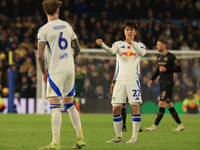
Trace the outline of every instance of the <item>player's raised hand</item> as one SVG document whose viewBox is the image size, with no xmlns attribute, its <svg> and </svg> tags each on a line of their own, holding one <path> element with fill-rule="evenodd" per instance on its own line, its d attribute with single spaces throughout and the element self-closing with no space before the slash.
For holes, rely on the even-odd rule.
<svg viewBox="0 0 200 150">
<path fill-rule="evenodd" d="M 162 66 L 159 66 L 159 71 L 162 72 L 166 72 L 166 67 Z"/>
<path fill-rule="evenodd" d="M 98 39 L 97 38 L 96 43 L 101 46 L 103 45 L 103 43 L 102 39 Z"/>
<path fill-rule="evenodd" d="M 148 83 L 148 87 L 152 88 L 151 87 L 151 85 L 153 82 L 151 79 Z"/>
<path fill-rule="evenodd" d="M 130 42 L 132 42 L 130 37 L 127 37 L 126 40 L 127 43 L 130 44 L 132 43 Z"/>
</svg>

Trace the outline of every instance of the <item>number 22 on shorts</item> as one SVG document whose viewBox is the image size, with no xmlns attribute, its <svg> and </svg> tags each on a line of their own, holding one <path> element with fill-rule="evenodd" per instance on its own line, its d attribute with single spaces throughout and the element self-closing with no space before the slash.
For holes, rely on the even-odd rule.
<svg viewBox="0 0 200 150">
<path fill-rule="evenodd" d="M 133 97 L 137 97 L 136 98 L 135 100 L 139 100 L 139 99 L 138 95 L 139 97 L 141 92 L 139 91 L 141 90 L 132 90 L 133 92 Z"/>
</svg>

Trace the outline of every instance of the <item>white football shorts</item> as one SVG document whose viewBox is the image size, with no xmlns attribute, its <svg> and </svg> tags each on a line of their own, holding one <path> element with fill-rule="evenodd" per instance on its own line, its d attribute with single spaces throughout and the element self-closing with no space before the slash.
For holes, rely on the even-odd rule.
<svg viewBox="0 0 200 150">
<path fill-rule="evenodd" d="M 73 70 L 70 70 L 66 71 L 54 74 L 49 75 L 48 73 L 47 86 L 46 96 L 47 98 L 60 97 L 71 97 L 75 95 L 74 87 L 75 79 L 75 71 Z"/>
<path fill-rule="evenodd" d="M 114 106 L 120 106 L 121 104 L 126 103 L 126 99 L 128 96 L 128 102 L 133 105 L 137 105 L 142 103 L 141 94 L 141 92 L 139 80 L 124 81 L 118 80 L 117 80 L 114 87 L 111 103 Z M 118 105 L 119 103 L 120 105 Z"/>
</svg>

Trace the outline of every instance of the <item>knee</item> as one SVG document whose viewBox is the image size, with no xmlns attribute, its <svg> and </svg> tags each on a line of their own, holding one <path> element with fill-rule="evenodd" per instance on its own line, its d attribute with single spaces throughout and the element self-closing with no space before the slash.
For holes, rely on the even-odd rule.
<svg viewBox="0 0 200 150">
<path fill-rule="evenodd" d="M 168 105 L 166 106 L 168 110 L 169 109 L 172 107 Z"/>
<path fill-rule="evenodd" d="M 133 115 L 134 114 L 139 114 L 140 113 L 139 109 L 139 105 L 132 105 L 131 107 Z"/>
<path fill-rule="evenodd" d="M 171 103 L 166 103 L 167 110 L 168 109 L 169 109 L 173 107 L 173 104 Z"/>
<path fill-rule="evenodd" d="M 117 108 L 113 108 L 113 115 L 117 115 L 121 114 L 121 109 Z"/>
</svg>

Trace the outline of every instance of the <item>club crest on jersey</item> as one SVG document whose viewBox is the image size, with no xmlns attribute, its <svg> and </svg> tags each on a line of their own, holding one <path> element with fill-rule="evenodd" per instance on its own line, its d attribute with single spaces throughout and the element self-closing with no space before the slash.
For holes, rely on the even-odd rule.
<svg viewBox="0 0 200 150">
<path fill-rule="evenodd" d="M 165 56 L 164 61 L 167 61 L 169 59 L 166 57 Z"/>
<path fill-rule="evenodd" d="M 127 46 L 128 49 L 132 48 L 130 47 L 132 46 Z"/>
<path fill-rule="evenodd" d="M 121 55 L 122 57 L 123 55 L 127 57 L 136 56 L 136 54 L 130 51 L 125 51 L 127 52 L 123 52 Z"/>
</svg>

